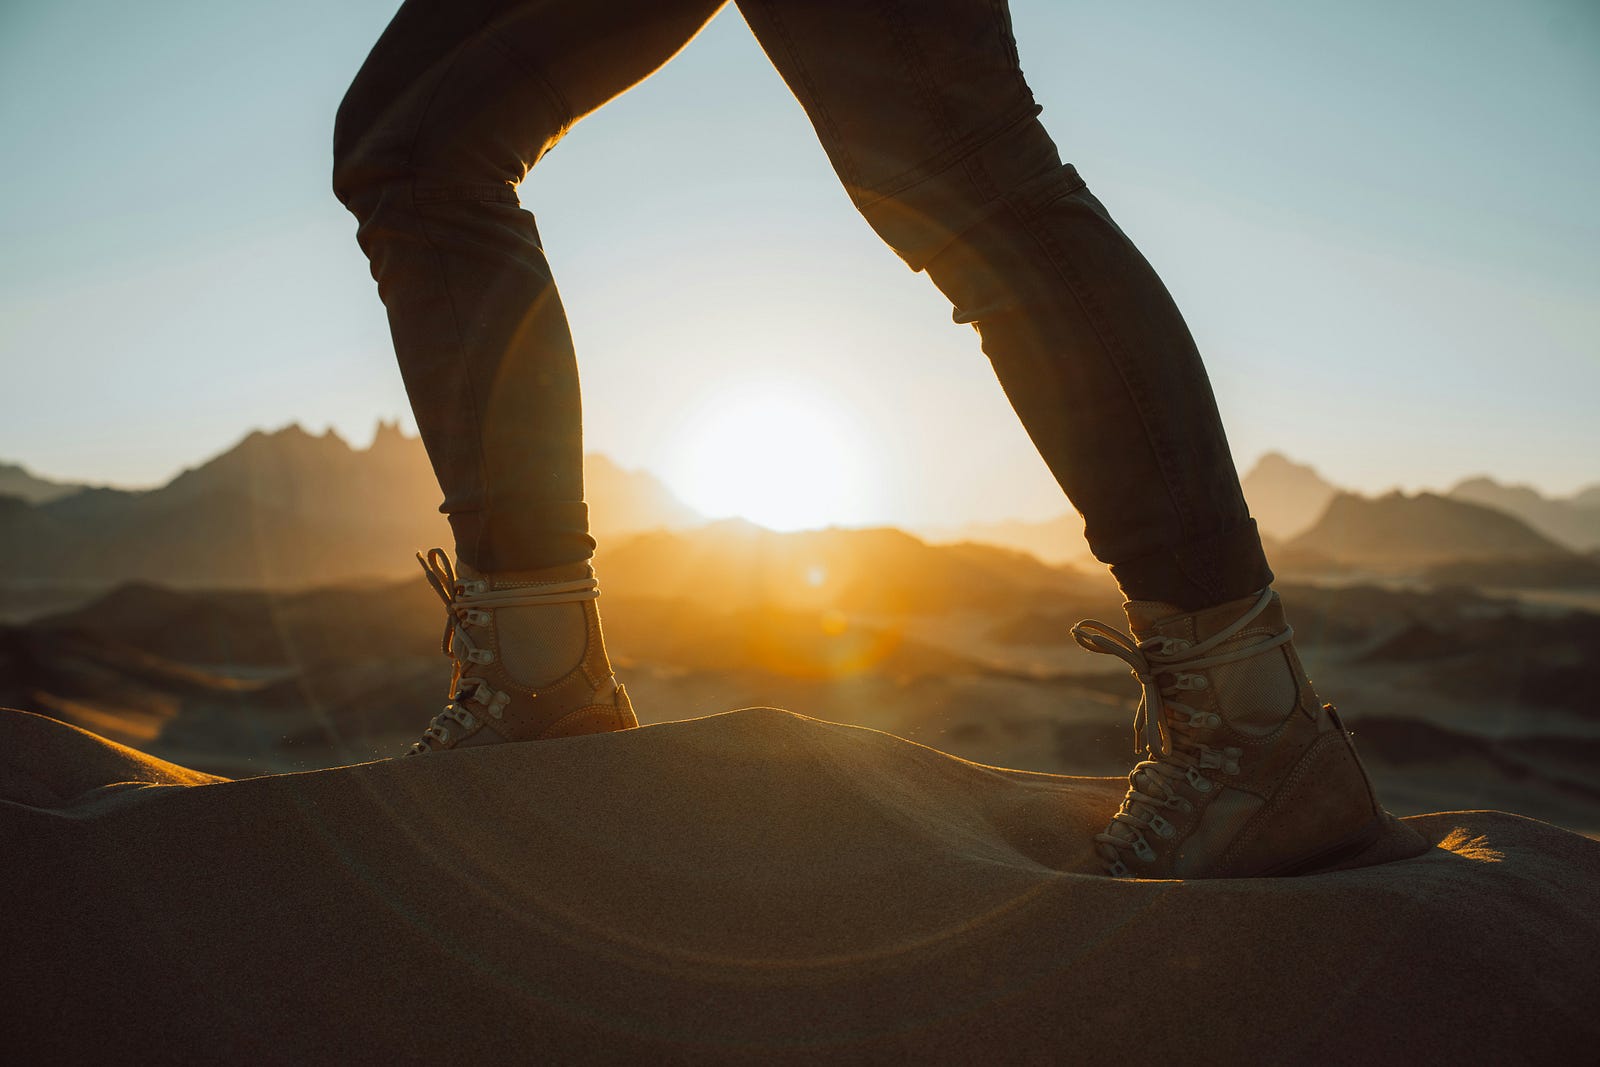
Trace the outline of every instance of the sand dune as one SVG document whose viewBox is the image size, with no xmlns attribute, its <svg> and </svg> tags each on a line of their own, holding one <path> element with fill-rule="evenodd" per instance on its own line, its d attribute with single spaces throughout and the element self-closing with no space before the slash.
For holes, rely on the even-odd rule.
<svg viewBox="0 0 1600 1067">
<path fill-rule="evenodd" d="M 29 1061 L 132 1059 L 594 1062 L 728 1061 L 1094 1062 L 1501 1061 L 1595 1053 L 1600 844 L 1545 824 L 1493 811 L 1425 815 L 1396 822 L 1360 868 L 1301 878 L 1198 882 L 1117 882 L 1085 873 L 1084 842 L 1122 791 L 1121 780 L 1060 777 L 975 765 L 889 735 L 760 708 L 611 734 L 233 781 L 187 771 L 49 718 L 0 712 L 0 835 L 9 857 L 3 951 L 8 1052 Z"/>
</svg>

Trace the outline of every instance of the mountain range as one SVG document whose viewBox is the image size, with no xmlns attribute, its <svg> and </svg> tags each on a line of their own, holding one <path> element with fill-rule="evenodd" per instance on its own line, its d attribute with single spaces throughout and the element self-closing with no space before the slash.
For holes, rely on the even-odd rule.
<svg viewBox="0 0 1600 1067">
<path fill-rule="evenodd" d="M 381 422 L 369 448 L 355 449 L 331 430 L 317 436 L 294 424 L 274 432 L 253 432 L 226 451 L 155 489 L 137 491 L 53 483 L 14 465 L 0 466 L 0 586 L 10 591 L 52 586 L 94 590 L 134 579 L 188 588 L 299 588 L 409 574 L 415 549 L 450 542 L 448 526 L 436 510 L 440 495 L 420 440 Z M 1341 490 L 1310 467 L 1269 452 L 1243 478 L 1244 489 L 1279 573 L 1311 577 L 1324 572 L 1433 575 L 1485 585 L 1600 585 L 1600 485 L 1562 499 L 1480 477 L 1464 480 L 1448 493 L 1362 495 Z M 612 571 L 647 585 L 673 575 L 680 593 L 717 588 L 719 554 L 756 555 L 773 569 L 789 565 L 761 529 L 747 523 L 716 523 L 694 539 L 697 568 L 662 573 L 644 561 L 665 539 L 706 523 L 647 471 L 623 469 L 598 452 L 584 457 L 592 528 Z M 842 580 L 881 592 L 883 575 L 944 565 L 964 552 L 973 566 L 991 566 L 999 548 L 1048 564 L 1088 560 L 1076 514 L 1040 522 L 990 522 L 936 532 L 914 531 L 935 544 L 964 546 L 954 555 L 929 556 L 926 543 L 899 530 L 884 529 L 828 547 L 835 531 L 815 531 L 806 557 L 826 556 L 817 580 L 834 593 Z M 1051 589 L 1062 571 L 1040 564 L 1032 579 Z"/>
<path fill-rule="evenodd" d="M 21 495 L 0 496 L 0 583 L 102 586 L 130 579 L 178 586 L 297 588 L 365 578 L 388 578 L 411 570 L 416 549 L 450 542 L 447 523 L 437 510 L 441 497 L 419 438 L 404 435 L 394 423 L 381 423 L 369 448 L 355 449 L 332 431 L 315 436 L 295 424 L 271 433 L 255 431 L 223 453 L 150 491 L 75 486 L 60 494 L 26 473 L 10 482 L 27 490 Z M 704 520 L 646 472 L 625 470 L 600 454 L 585 456 L 586 495 L 596 536 L 613 537 L 655 528 L 691 525 Z"/>
<path fill-rule="evenodd" d="M 80 484 L 54 481 L 36 476 L 20 464 L 0 463 L 0 496 L 16 497 L 31 503 L 42 503 L 75 493 L 87 487 Z"/>
<path fill-rule="evenodd" d="M 1335 494 L 1311 527 L 1285 543 L 1282 550 L 1373 570 L 1407 570 L 1466 561 L 1559 559 L 1574 554 L 1514 516 L 1491 507 L 1426 492 L 1410 496 L 1396 491 L 1374 499 L 1341 491 Z"/>
<path fill-rule="evenodd" d="M 1352 569 L 1377 573 L 1450 571 L 1457 578 L 1471 577 L 1493 584 L 1598 584 L 1600 575 L 1600 484 L 1563 498 L 1548 497 L 1527 486 L 1504 486 L 1483 476 L 1466 479 L 1444 494 L 1391 492 L 1374 498 L 1345 490 L 1321 476 L 1314 468 L 1270 451 L 1241 478 L 1244 493 L 1278 570 L 1301 574 Z M 938 544 L 968 539 L 1011 546 L 1053 562 L 1077 562 L 1089 559 L 1079 516 L 1069 513 L 1048 520 L 977 523 L 927 533 Z"/>
</svg>

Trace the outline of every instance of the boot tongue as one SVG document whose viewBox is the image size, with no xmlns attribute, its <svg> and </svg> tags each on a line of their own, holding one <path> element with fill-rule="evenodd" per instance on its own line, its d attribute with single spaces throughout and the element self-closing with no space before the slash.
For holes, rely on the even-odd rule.
<svg viewBox="0 0 1600 1067">
<path fill-rule="evenodd" d="M 1160 625 L 1163 621 L 1172 620 L 1184 614 L 1183 609 L 1171 604 L 1153 601 L 1129 601 L 1124 606 L 1130 629 L 1136 639 L 1143 640 L 1161 633 Z"/>
<path fill-rule="evenodd" d="M 1258 593 L 1253 595 L 1199 610 L 1187 610 L 1165 602 L 1149 601 L 1129 601 L 1124 607 L 1132 633 L 1141 640 L 1156 636 L 1179 637 L 1195 642 L 1204 641 L 1232 624 L 1253 608 L 1258 600 Z M 1281 605 L 1275 597 L 1251 624 L 1251 628 L 1279 633 L 1285 626 Z"/>
</svg>

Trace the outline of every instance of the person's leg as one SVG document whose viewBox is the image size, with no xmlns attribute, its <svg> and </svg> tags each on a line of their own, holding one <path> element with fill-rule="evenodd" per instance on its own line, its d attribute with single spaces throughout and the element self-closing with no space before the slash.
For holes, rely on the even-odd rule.
<svg viewBox="0 0 1600 1067">
<path fill-rule="evenodd" d="M 568 326 L 532 215 L 520 208 L 516 186 L 577 120 L 648 76 L 687 43 L 723 4 L 717 0 L 407 0 L 377 43 L 340 105 L 334 134 L 334 189 L 359 221 L 358 235 L 389 316 L 395 349 L 424 443 L 440 481 L 460 560 L 485 572 L 545 567 L 588 559 L 594 552 L 583 495 L 579 380 Z"/>
<path fill-rule="evenodd" d="M 1050 469 L 1085 520 L 1089 544 L 1131 597 L 1197 606 L 1247 594 L 1272 580 L 1239 485 L 1204 367 L 1186 325 L 1161 281 L 1072 168 L 1063 165 L 1019 69 L 1006 6 L 998 0 L 893 0 L 865 5 L 842 0 L 740 0 L 739 5 L 770 57 L 804 105 L 848 193 L 871 225 L 913 269 L 924 270 L 955 306 L 955 321 L 974 324 L 998 378 Z"/>
<path fill-rule="evenodd" d="M 387 309 L 398 360 L 456 539 L 456 561 L 437 549 L 422 562 L 449 615 L 445 647 L 453 662 L 450 702 L 411 751 L 609 731 L 638 724 L 626 693 L 617 682 L 604 649 L 583 490 L 579 384 L 571 337 L 532 216 L 520 208 L 516 185 L 575 121 L 646 77 L 679 50 L 712 16 L 724 0 L 407 0 L 368 57 L 338 111 L 334 141 L 336 195 L 359 219 L 358 236 Z"/>
<path fill-rule="evenodd" d="M 1129 796 L 1091 847 L 1113 875 L 1173 877 L 1260 874 L 1321 862 L 1365 843 L 1383 818 L 1344 729 L 1316 697 L 1295 653 L 1254 523 L 1250 520 L 1206 373 L 1190 333 L 1162 282 L 1071 166 L 1063 166 L 1021 73 L 1005 0 L 737 0 L 763 46 L 801 101 L 858 209 L 910 267 L 925 271 L 955 306 L 955 321 L 974 324 L 1002 385 L 1043 457 L 1085 520 L 1087 540 L 1126 593 L 1133 640 L 1101 624 L 1085 623 L 1073 631 L 1086 648 L 1124 657 L 1144 682 L 1144 760 L 1134 769 Z"/>
</svg>

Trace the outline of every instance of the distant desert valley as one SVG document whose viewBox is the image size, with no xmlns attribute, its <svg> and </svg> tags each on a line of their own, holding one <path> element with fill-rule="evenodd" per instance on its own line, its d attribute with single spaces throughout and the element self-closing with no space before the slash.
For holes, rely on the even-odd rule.
<svg viewBox="0 0 1600 1067">
<path fill-rule="evenodd" d="M 399 754 L 444 702 L 449 665 L 439 653 L 440 610 L 411 553 L 450 541 L 421 443 L 384 424 L 366 450 L 297 427 L 255 434 L 159 488 L 140 492 L 54 483 L 0 464 L 0 705 L 49 715 L 183 766 L 236 778 L 367 761 Z M 1131 766 L 1137 685 L 1118 667 L 1079 650 L 1068 630 L 1083 617 L 1123 625 L 1119 595 L 1085 550 L 1077 516 L 936 530 L 839 529 L 780 534 L 739 520 L 710 521 L 680 503 L 656 478 L 589 455 L 586 472 L 608 649 L 646 724 L 768 705 L 889 732 L 979 763 L 1073 775 L 1120 775 Z M 1600 656 L 1600 484 L 1563 499 L 1477 477 L 1438 493 L 1369 497 L 1343 490 L 1287 458 L 1268 454 L 1248 472 L 1244 487 L 1269 545 L 1298 644 L 1323 698 L 1339 706 L 1394 813 L 1497 808 L 1600 834 L 1600 708 L 1588 691 Z"/>
</svg>

